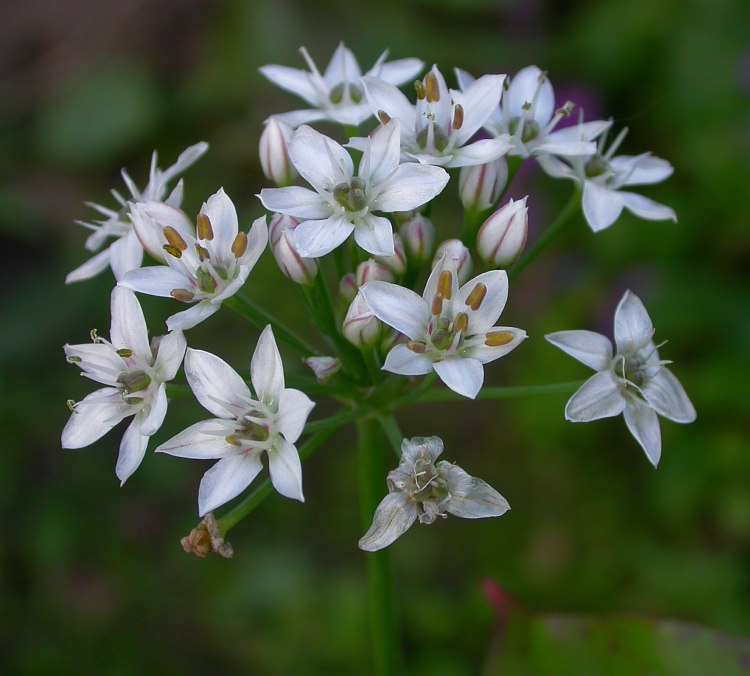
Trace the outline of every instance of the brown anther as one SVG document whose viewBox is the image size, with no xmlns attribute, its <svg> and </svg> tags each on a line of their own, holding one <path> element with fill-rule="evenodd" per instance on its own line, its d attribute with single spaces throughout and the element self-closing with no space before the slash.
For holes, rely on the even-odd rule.
<svg viewBox="0 0 750 676">
<path fill-rule="evenodd" d="M 207 249 L 196 242 L 195 247 L 196 253 L 201 263 L 205 261 L 205 260 L 210 259 L 210 255 Z"/>
<path fill-rule="evenodd" d="M 163 229 L 163 233 L 169 245 L 181 251 L 184 251 L 189 247 L 178 231 L 171 226 L 165 226 Z"/>
<path fill-rule="evenodd" d="M 200 213 L 197 217 L 197 230 L 198 238 L 207 241 L 213 241 L 214 235 L 210 219 L 206 214 Z"/>
<path fill-rule="evenodd" d="M 464 112 L 463 108 L 460 104 L 456 104 L 454 108 L 454 115 L 452 125 L 454 130 L 458 130 L 462 127 L 464 120 Z"/>
<path fill-rule="evenodd" d="M 416 341 L 407 341 L 406 345 L 408 349 L 415 353 L 420 354 L 424 353 L 426 350 L 426 346 L 424 343 Z"/>
<path fill-rule="evenodd" d="M 168 244 L 163 245 L 163 249 L 169 254 L 178 259 L 182 257 L 182 251 L 178 247 Z"/>
<path fill-rule="evenodd" d="M 391 118 L 385 111 L 381 110 L 379 110 L 377 114 L 378 119 L 380 120 L 381 124 L 385 125 L 389 123 L 391 119 Z"/>
<path fill-rule="evenodd" d="M 509 331 L 504 331 L 492 331 L 487 333 L 485 337 L 485 345 L 491 347 L 496 347 L 508 344 L 513 340 L 513 334 Z"/>
<path fill-rule="evenodd" d="M 421 81 L 418 80 L 414 82 L 414 86 L 416 91 L 417 97 L 420 100 L 424 100 L 426 96 L 425 87 Z"/>
<path fill-rule="evenodd" d="M 481 283 L 477 283 L 466 299 L 465 304 L 474 311 L 478 310 L 482 303 L 487 293 L 487 287 Z"/>
<path fill-rule="evenodd" d="M 188 303 L 194 301 L 194 294 L 186 289 L 173 289 L 169 294 L 178 301 Z"/>
<path fill-rule="evenodd" d="M 465 333 L 468 327 L 468 315 L 464 312 L 459 312 L 456 316 L 454 320 L 453 328 L 454 332 L 460 332 Z"/>
<path fill-rule="evenodd" d="M 447 270 L 442 270 L 438 278 L 437 291 L 442 297 L 448 300 L 452 299 L 452 273 Z"/>
<path fill-rule="evenodd" d="M 427 102 L 438 102 L 440 99 L 440 90 L 437 78 L 433 72 L 427 74 L 424 80 L 426 95 Z"/>
<path fill-rule="evenodd" d="M 125 348 L 120 349 L 116 350 L 116 354 L 121 357 L 124 358 L 129 358 L 131 357 L 133 353 L 131 349 Z"/>
<path fill-rule="evenodd" d="M 239 231 L 232 244 L 231 249 L 234 256 L 238 259 L 243 256 L 247 248 L 248 244 L 248 238 L 245 232 Z"/>
<path fill-rule="evenodd" d="M 439 292 L 433 298 L 431 307 L 431 311 L 432 315 L 436 316 L 440 316 L 442 312 L 442 306 L 444 298 Z"/>
</svg>

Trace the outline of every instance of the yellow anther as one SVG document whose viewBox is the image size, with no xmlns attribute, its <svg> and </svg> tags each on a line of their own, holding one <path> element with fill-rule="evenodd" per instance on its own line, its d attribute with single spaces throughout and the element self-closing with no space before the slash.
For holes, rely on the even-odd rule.
<svg viewBox="0 0 750 676">
<path fill-rule="evenodd" d="M 73 355 L 66 357 L 66 361 L 69 363 L 79 363 L 82 361 L 81 357 Z"/>
<path fill-rule="evenodd" d="M 442 312 L 443 296 L 438 292 L 433 298 L 431 307 L 431 311 L 432 315 L 436 316 L 440 316 Z"/>
<path fill-rule="evenodd" d="M 194 294 L 186 289 L 173 289 L 169 294 L 178 301 L 188 303 L 194 301 Z"/>
<path fill-rule="evenodd" d="M 424 100 L 426 96 L 425 87 L 421 81 L 418 80 L 414 82 L 414 86 L 417 94 L 417 98 L 420 100 Z"/>
<path fill-rule="evenodd" d="M 90 331 L 90 337 L 93 343 L 99 343 L 102 341 L 101 340 L 98 335 L 98 330 L 95 328 Z"/>
<path fill-rule="evenodd" d="M 460 104 L 456 104 L 454 110 L 454 115 L 452 125 L 454 130 L 458 130 L 462 127 L 464 120 L 464 112 L 463 108 Z"/>
<path fill-rule="evenodd" d="M 131 349 L 125 348 L 120 349 L 116 350 L 116 354 L 121 357 L 124 358 L 129 358 L 131 357 L 133 353 Z"/>
<path fill-rule="evenodd" d="M 437 287 L 438 293 L 444 298 L 448 300 L 452 299 L 452 273 L 447 270 L 442 270 L 439 276 Z"/>
<path fill-rule="evenodd" d="M 248 238 L 245 232 L 239 231 L 232 244 L 231 249 L 234 256 L 238 259 L 243 256 L 247 248 L 248 244 Z"/>
<path fill-rule="evenodd" d="M 433 72 L 429 72 L 424 81 L 426 93 L 427 102 L 438 102 L 440 99 L 440 90 L 437 78 Z"/>
<path fill-rule="evenodd" d="M 178 259 L 182 257 L 182 251 L 177 247 L 170 244 L 165 244 L 167 245 L 163 245 L 163 249 L 169 254 Z"/>
<path fill-rule="evenodd" d="M 198 238 L 203 240 L 210 241 L 214 239 L 214 234 L 210 219 L 206 214 L 200 213 L 197 217 L 197 230 Z"/>
<path fill-rule="evenodd" d="M 379 110 L 377 114 L 379 120 L 380 120 L 381 124 L 385 125 L 389 123 L 391 119 L 391 118 L 385 111 L 381 110 Z"/>
<path fill-rule="evenodd" d="M 169 245 L 181 251 L 184 251 L 189 247 L 178 231 L 174 228 L 170 226 L 165 226 L 163 230 L 164 235 Z"/>
<path fill-rule="evenodd" d="M 468 327 L 468 315 L 464 312 L 459 312 L 454 319 L 454 323 L 453 328 L 454 332 L 460 332 L 465 333 Z"/>
<path fill-rule="evenodd" d="M 474 311 L 478 310 L 482 303 L 487 293 L 487 287 L 481 283 L 477 283 L 466 299 L 465 304 Z"/>
<path fill-rule="evenodd" d="M 508 344 L 513 340 L 513 333 L 509 331 L 489 331 L 485 337 L 485 345 L 491 347 L 496 347 Z"/>
<path fill-rule="evenodd" d="M 242 446 L 242 444 L 240 440 L 234 435 L 228 435 L 225 439 L 228 444 L 236 446 Z"/>
<path fill-rule="evenodd" d="M 196 242 L 195 247 L 196 253 L 200 261 L 202 262 L 208 259 L 210 259 L 210 255 L 207 249 Z"/>
<path fill-rule="evenodd" d="M 406 345 L 408 349 L 415 353 L 420 354 L 424 353 L 426 350 L 426 344 L 416 341 L 407 341 Z"/>
</svg>

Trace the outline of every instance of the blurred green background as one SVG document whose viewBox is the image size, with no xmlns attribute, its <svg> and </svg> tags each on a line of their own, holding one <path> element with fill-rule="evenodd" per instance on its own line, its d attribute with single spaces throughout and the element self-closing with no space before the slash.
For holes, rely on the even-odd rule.
<svg viewBox="0 0 750 676">
<path fill-rule="evenodd" d="M 750 457 L 747 392 L 750 315 L 748 308 L 750 133 L 750 5 L 742 0 L 606 0 L 596 3 L 470 0 L 362 3 L 293 1 L 122 0 L 116 3 L 27 1 L 0 8 L 0 235 L 2 246 L 0 313 L 0 494 L 4 531 L 0 562 L 0 665 L 5 673 L 352 673 L 368 669 L 368 643 L 353 437 L 341 432 L 305 464 L 306 505 L 273 496 L 231 533 L 233 561 L 184 555 L 178 541 L 196 524 L 196 489 L 204 464 L 151 455 L 121 490 L 114 475 L 118 432 L 81 451 L 60 451 L 59 434 L 67 418 L 66 398 L 81 399 L 91 388 L 63 358 L 61 344 L 85 342 L 92 327 L 107 335 L 110 273 L 66 288 L 64 275 L 83 261 L 85 231 L 72 222 L 93 217 L 84 200 L 110 205 L 109 188 L 121 188 L 121 166 L 143 187 L 154 147 L 166 166 L 190 143 L 209 140 L 212 149 L 186 176 L 188 214 L 222 185 L 234 200 L 245 226 L 262 211 L 254 195 L 266 184 L 258 168 L 257 145 L 262 119 L 303 104 L 260 78 L 257 68 L 269 62 L 301 67 L 300 44 L 323 66 L 342 38 L 367 69 L 387 46 L 394 58 L 412 56 L 477 73 L 514 71 L 533 62 L 548 71 L 561 103 L 568 96 L 584 106 L 590 119 L 600 114 L 632 129 L 621 151 L 632 154 L 650 150 L 675 164 L 673 178 L 642 193 L 676 208 L 680 223 L 653 223 L 626 216 L 595 237 L 581 220 L 513 284 L 504 322 L 526 328 L 531 337 L 516 353 L 486 369 L 490 384 L 537 384 L 589 377 L 587 369 L 545 343 L 544 332 L 584 327 L 610 334 L 613 308 L 627 287 L 644 299 L 673 368 L 698 409 L 698 422 L 686 427 L 663 421 L 664 455 L 655 472 L 619 418 L 576 427 L 563 421 L 564 397 L 414 407 L 399 417 L 405 434 L 442 436 L 447 456 L 500 490 L 514 507 L 503 519 L 474 522 L 450 518 L 429 528 L 415 527 L 392 548 L 407 664 L 413 674 L 472 674 L 504 663 L 486 655 L 496 636 L 494 609 L 482 590 L 491 579 L 513 598 L 520 617 L 563 615 L 637 618 L 647 627 L 664 618 L 711 627 L 725 648 L 734 636 L 750 636 Z M 190 345 L 215 351 L 240 369 L 247 367 L 257 334 L 226 311 L 189 334 Z M 257 301 L 272 290 L 278 311 L 303 331 L 307 322 L 298 297 L 266 255 L 246 288 Z M 531 170 L 514 192 L 531 193 L 532 238 L 556 214 L 571 187 Z M 178 399 L 151 448 L 203 415 L 197 405 Z M 709 673 L 697 661 L 662 672 L 644 657 L 614 673 Z M 530 659 L 507 663 L 510 674 L 566 672 Z M 143 298 L 153 332 L 172 308 L 166 301 Z M 434 214 L 442 236 L 458 233 L 456 213 Z M 546 650 L 531 641 L 517 650 Z M 647 655 L 645 638 L 633 654 Z M 588 671 L 575 661 L 570 673 Z"/>
</svg>

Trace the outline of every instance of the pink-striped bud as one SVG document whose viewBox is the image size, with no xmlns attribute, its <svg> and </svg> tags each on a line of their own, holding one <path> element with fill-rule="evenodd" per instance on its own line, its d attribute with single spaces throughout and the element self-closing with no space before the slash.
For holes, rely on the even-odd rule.
<svg viewBox="0 0 750 676">
<path fill-rule="evenodd" d="M 459 197 L 466 211 L 477 213 L 488 209 L 496 204 L 506 184 L 508 176 L 508 166 L 505 158 L 501 157 L 493 162 L 486 164 L 462 167 L 459 174 Z"/>
<path fill-rule="evenodd" d="M 298 174 L 289 157 L 288 146 L 293 130 L 288 124 L 272 116 L 266 121 L 265 126 L 260 138 L 259 147 L 260 162 L 264 175 L 278 187 L 285 187 L 293 184 Z"/>
<path fill-rule="evenodd" d="M 295 219 L 285 215 L 276 214 L 272 219 L 270 227 L 269 240 L 273 255 L 283 274 L 289 279 L 299 284 L 312 285 L 318 273 L 319 267 L 317 259 L 301 257 L 294 243 L 293 233 L 298 223 Z"/>
<path fill-rule="evenodd" d="M 358 347 L 365 347 L 373 344 L 379 339 L 382 327 L 381 322 L 377 319 L 364 298 L 360 291 L 351 304 L 343 321 L 342 330 L 343 335 L 353 344 Z"/>
<path fill-rule="evenodd" d="M 373 259 L 369 259 L 357 265 L 356 272 L 356 283 L 359 288 L 370 281 L 377 281 L 394 282 L 394 277 L 390 270 L 385 266 Z"/>
<path fill-rule="evenodd" d="M 309 366 L 313 371 L 318 382 L 323 383 L 329 380 L 333 375 L 339 371 L 341 367 L 341 363 L 339 359 L 331 356 L 313 356 L 304 360 L 305 364 Z"/>
<path fill-rule="evenodd" d="M 477 250 L 480 257 L 487 263 L 497 268 L 508 268 L 519 258 L 525 247 L 528 231 L 528 219 L 526 203 L 528 196 L 518 201 L 511 200 L 488 218 L 479 230 L 477 238 Z"/>
<path fill-rule="evenodd" d="M 420 266 L 429 260 L 434 248 L 435 236 L 435 227 L 429 219 L 420 214 L 416 214 L 404 223 L 401 228 L 400 232 L 407 255 L 415 265 Z"/>
<path fill-rule="evenodd" d="M 471 256 L 468 248 L 459 239 L 449 239 L 440 244 L 438 248 L 432 263 L 433 269 L 444 256 L 448 259 L 453 260 L 456 267 L 459 284 L 463 284 L 469 277 L 473 266 Z"/>
<path fill-rule="evenodd" d="M 339 281 L 339 295 L 347 305 L 353 301 L 358 292 L 358 286 L 355 275 L 352 273 L 348 273 Z"/>
<path fill-rule="evenodd" d="M 403 243 L 399 233 L 394 233 L 394 254 L 390 256 L 376 256 L 375 260 L 386 267 L 392 272 L 394 276 L 401 276 L 406 272 L 407 262 Z"/>
</svg>

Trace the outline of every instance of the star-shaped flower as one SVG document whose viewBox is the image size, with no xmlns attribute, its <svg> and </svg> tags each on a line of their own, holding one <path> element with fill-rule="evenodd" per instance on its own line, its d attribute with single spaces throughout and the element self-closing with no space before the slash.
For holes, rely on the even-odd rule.
<svg viewBox="0 0 750 676">
<path fill-rule="evenodd" d="M 290 156 L 295 167 L 314 189 L 295 186 L 262 190 L 259 196 L 266 209 L 304 220 L 294 230 L 294 240 L 301 256 L 313 258 L 321 257 L 336 248 L 353 232 L 355 240 L 360 247 L 375 256 L 391 256 L 394 252 L 393 230 L 389 219 L 372 213 L 378 211 L 389 212 L 408 211 L 423 205 L 442 191 L 450 177 L 442 168 L 412 164 L 399 164 L 399 122 L 394 120 L 375 131 L 366 141 L 356 177 L 351 157 L 347 150 L 333 140 L 306 126 L 300 127 L 293 135 L 289 149 Z"/>
<path fill-rule="evenodd" d="M 424 375 L 434 370 L 449 388 L 466 397 L 475 398 L 483 383 L 483 365 L 507 354 L 526 338 L 526 332 L 520 329 L 502 326 L 494 326 L 506 303 L 508 292 L 507 273 L 499 270 L 490 271 L 473 278 L 459 288 L 455 263 L 444 257 L 433 269 L 421 297 L 409 289 L 390 283 L 377 281 L 366 284 L 361 290 L 367 303 L 378 318 L 410 339 L 407 343 L 395 346 L 386 357 L 384 370 L 403 375 Z"/>
<path fill-rule="evenodd" d="M 92 332 L 93 344 L 65 345 L 64 349 L 68 362 L 77 364 L 82 370 L 82 375 L 105 385 L 71 406 L 72 414 L 62 433 L 62 447 L 68 449 L 82 448 L 95 442 L 126 417 L 134 416 L 121 441 L 115 473 L 123 484 L 137 468 L 144 456 L 149 437 L 160 428 L 167 410 L 166 383 L 174 378 L 185 354 L 186 344 L 182 331 L 174 331 L 150 344 L 143 312 L 133 292 L 123 287 L 115 287 L 111 296 L 111 321 L 110 342 Z"/>
<path fill-rule="evenodd" d="M 261 455 L 267 453 L 271 480 L 277 491 L 287 497 L 303 501 L 301 465 L 295 444 L 302 432 L 308 415 L 315 404 L 301 391 L 285 388 L 283 366 L 271 327 L 267 326 L 262 332 L 251 362 L 250 373 L 254 396 L 239 374 L 218 357 L 202 350 L 188 349 L 185 361 L 185 371 L 189 385 L 201 405 L 217 417 L 196 423 L 158 447 L 157 451 L 180 457 L 195 459 L 220 459 L 204 475 L 199 488 L 199 511 L 202 516 L 231 500 L 247 488 L 262 469 Z"/>
<path fill-rule="evenodd" d="M 139 190 L 126 171 L 122 170 L 122 177 L 130 193 L 130 197 L 126 199 L 116 190 L 111 191 L 120 206 L 117 211 L 94 203 L 86 204 L 104 216 L 104 220 L 98 220 L 91 223 L 77 221 L 81 225 L 94 231 L 88 238 L 85 246 L 90 251 L 97 251 L 109 236 L 117 238 L 109 246 L 67 275 L 66 283 L 84 280 L 93 277 L 110 266 L 117 281 L 128 271 L 140 267 L 143 255 L 143 247 L 134 230 L 129 215 L 133 204 L 144 202 L 162 202 L 175 207 L 179 207 L 183 197 L 183 183 L 181 179 L 167 197 L 167 184 L 176 176 L 184 171 L 207 151 L 208 143 L 201 142 L 186 149 L 172 166 L 162 171 L 157 166 L 157 152 L 153 152 L 149 180 L 143 191 Z M 163 251 L 150 252 L 163 262 Z"/>
<path fill-rule="evenodd" d="M 512 146 L 507 136 L 470 142 L 475 133 L 481 128 L 498 105 L 501 97 L 505 75 L 484 75 L 462 92 L 448 89 L 444 79 L 436 65 L 422 81 L 416 82 L 417 102 L 414 106 L 397 88 L 377 78 L 367 77 L 362 78 L 371 108 L 384 123 L 395 117 L 401 121 L 401 147 L 403 160 L 448 167 L 458 167 L 489 163 L 506 153 Z M 352 139 L 350 146 L 362 149 L 365 139 Z"/>
<path fill-rule="evenodd" d="M 376 509 L 371 527 L 359 542 L 359 547 L 366 551 L 376 551 L 389 545 L 405 532 L 417 520 L 423 524 L 431 524 L 439 517 L 446 517 L 448 513 L 459 517 L 472 519 L 499 516 L 510 509 L 509 504 L 499 493 L 482 480 L 471 476 L 458 466 L 446 461 L 435 462 L 443 450 L 443 441 L 437 437 L 416 437 L 402 441 L 402 455 L 398 468 L 390 472 L 387 477 L 388 493 Z"/>
<path fill-rule="evenodd" d="M 623 414 L 628 428 L 645 452 L 651 463 L 656 467 L 661 455 L 661 436 L 657 414 L 675 422 L 688 423 L 695 420 L 696 412 L 680 383 L 665 365 L 671 362 L 660 360 L 657 347 L 652 340 L 654 329 L 647 311 L 638 297 L 628 290 L 618 305 L 614 318 L 615 354 L 610 339 L 600 334 L 584 330 L 563 331 L 545 335 L 547 340 L 571 356 L 597 371 L 571 398 L 565 408 L 566 419 L 575 422 L 585 422 Z"/>
<path fill-rule="evenodd" d="M 190 329 L 219 310 L 223 300 L 232 296 L 241 288 L 268 242 L 268 231 L 264 216 L 255 220 L 248 234 L 239 231 L 236 211 L 230 198 L 221 189 L 205 202 L 197 219 L 197 238 L 188 233 L 194 230 L 187 216 L 179 209 L 152 202 L 136 205 L 134 209 L 134 224 L 144 239 L 161 230 L 168 244 L 164 245 L 167 265 L 146 267 L 130 271 L 124 275 L 118 284 L 146 294 L 173 298 L 186 303 L 196 303 L 192 308 L 172 315 L 167 321 L 168 328 Z"/>
<path fill-rule="evenodd" d="M 362 73 L 355 57 L 342 41 L 336 50 L 324 73 L 320 73 L 304 47 L 299 49 L 308 66 L 310 72 L 278 65 L 261 66 L 260 71 L 269 81 L 307 101 L 314 108 L 289 112 L 275 116 L 293 127 L 319 120 L 328 120 L 345 125 L 359 125 L 371 116 L 372 112 L 364 97 L 360 80 Z M 424 64 L 418 59 L 410 58 L 387 62 L 387 49 L 365 75 L 380 79 L 395 86 L 399 86 L 413 79 L 421 70 Z"/>
</svg>

